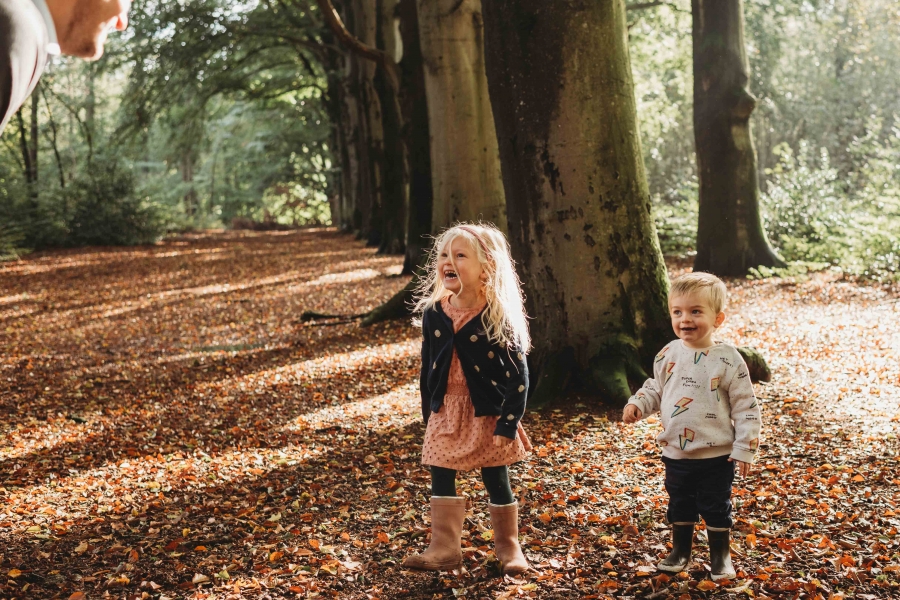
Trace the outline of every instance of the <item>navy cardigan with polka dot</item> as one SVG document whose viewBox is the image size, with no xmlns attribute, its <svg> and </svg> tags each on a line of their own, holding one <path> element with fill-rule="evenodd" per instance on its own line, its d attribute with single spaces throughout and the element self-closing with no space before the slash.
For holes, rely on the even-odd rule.
<svg viewBox="0 0 900 600">
<path fill-rule="evenodd" d="M 489 341 L 482 327 L 480 314 L 465 324 L 454 334 L 452 319 L 443 312 L 440 302 L 424 312 L 423 319 L 422 369 L 420 379 L 423 419 L 427 422 L 431 413 L 440 411 L 446 391 L 453 350 L 455 346 L 477 416 L 499 416 L 495 434 L 515 440 L 518 424 L 524 413 L 528 388 L 528 372 L 525 354 L 510 345 L 504 347 Z"/>
</svg>

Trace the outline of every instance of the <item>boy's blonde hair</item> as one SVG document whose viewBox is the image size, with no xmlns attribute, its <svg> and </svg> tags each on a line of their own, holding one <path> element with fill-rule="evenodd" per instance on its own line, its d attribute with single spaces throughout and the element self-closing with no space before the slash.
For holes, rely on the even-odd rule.
<svg viewBox="0 0 900 600">
<path fill-rule="evenodd" d="M 710 306 L 716 314 L 724 311 L 727 298 L 727 289 L 723 281 L 714 275 L 703 272 L 695 272 L 682 275 L 673 280 L 670 289 L 670 297 L 682 296 L 696 293 L 704 297 L 708 301 Z"/>
<path fill-rule="evenodd" d="M 486 276 L 484 291 L 486 298 L 486 308 L 481 317 L 482 325 L 489 340 L 504 346 L 509 345 L 523 352 L 528 352 L 531 346 L 521 284 L 515 270 L 508 242 L 503 233 L 490 223 L 463 223 L 458 223 L 444 231 L 435 239 L 430 251 L 424 273 L 414 295 L 414 314 L 419 315 L 432 308 L 450 293 L 445 287 L 437 269 L 438 261 L 442 252 L 450 246 L 456 238 L 463 238 L 474 252 Z M 450 261 L 455 265 L 451 254 Z"/>
</svg>

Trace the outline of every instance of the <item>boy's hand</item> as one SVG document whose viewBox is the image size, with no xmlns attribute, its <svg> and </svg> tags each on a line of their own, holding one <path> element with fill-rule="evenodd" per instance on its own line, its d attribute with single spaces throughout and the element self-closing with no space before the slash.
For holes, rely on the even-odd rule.
<svg viewBox="0 0 900 600">
<path fill-rule="evenodd" d="M 741 477 L 745 477 L 749 475 L 751 471 L 752 464 L 747 462 L 742 461 L 731 458 L 728 458 L 729 462 L 734 462 L 736 465 L 738 473 Z"/>
<path fill-rule="evenodd" d="M 641 419 L 643 415 L 641 410 L 637 406 L 633 404 L 627 404 L 623 411 L 623 422 L 627 424 L 635 423 Z"/>
</svg>

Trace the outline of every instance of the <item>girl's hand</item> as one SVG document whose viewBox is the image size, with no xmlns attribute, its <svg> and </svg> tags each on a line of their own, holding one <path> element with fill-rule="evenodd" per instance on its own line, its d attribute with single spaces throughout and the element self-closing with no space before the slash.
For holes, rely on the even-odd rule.
<svg viewBox="0 0 900 600">
<path fill-rule="evenodd" d="M 632 404 L 627 404 L 623 411 L 623 422 L 627 424 L 635 423 L 641 419 L 643 415 L 641 410 L 636 405 Z"/>
<path fill-rule="evenodd" d="M 736 463 L 738 473 L 741 477 L 745 477 L 749 475 L 751 471 L 752 464 L 747 462 L 742 461 L 731 458 L 727 461 Z"/>
<path fill-rule="evenodd" d="M 504 445 L 513 443 L 515 440 L 510 439 L 504 436 L 495 435 L 493 438 L 493 445 L 499 447 Z"/>
</svg>

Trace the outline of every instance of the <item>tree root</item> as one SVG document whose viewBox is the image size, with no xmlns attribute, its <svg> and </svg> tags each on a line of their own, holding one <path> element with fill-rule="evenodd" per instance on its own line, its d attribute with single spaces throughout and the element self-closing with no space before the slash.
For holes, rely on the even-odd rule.
<svg viewBox="0 0 900 600">
<path fill-rule="evenodd" d="M 386 302 L 369 312 L 351 315 L 322 313 L 311 311 L 304 311 L 300 318 L 301 322 L 306 322 L 314 320 L 327 320 L 336 319 L 348 322 L 359 319 L 361 326 L 369 326 L 387 320 L 411 317 L 411 303 L 415 289 L 419 281 L 418 277 L 414 277 L 407 285 Z"/>
<path fill-rule="evenodd" d="M 770 382 L 772 376 L 771 371 L 761 353 L 752 347 L 739 347 L 737 349 L 747 364 L 750 377 L 752 382 Z"/>
<path fill-rule="evenodd" d="M 300 322 L 306 322 L 316 320 L 320 320 L 339 319 L 351 321 L 353 320 L 363 318 L 370 313 L 364 313 L 353 315 L 320 313 L 313 311 L 304 311 L 300 317 Z"/>
<path fill-rule="evenodd" d="M 386 302 L 362 316 L 361 326 L 369 326 L 387 320 L 403 318 L 411 316 L 411 303 L 414 291 L 417 286 L 419 281 L 418 277 L 413 277 L 407 285 Z"/>
</svg>

